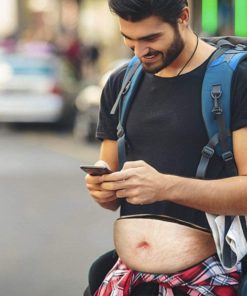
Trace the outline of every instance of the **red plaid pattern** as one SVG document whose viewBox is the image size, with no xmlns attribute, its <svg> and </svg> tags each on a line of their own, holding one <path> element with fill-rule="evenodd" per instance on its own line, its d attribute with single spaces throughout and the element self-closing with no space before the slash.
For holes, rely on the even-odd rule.
<svg viewBox="0 0 247 296">
<path fill-rule="evenodd" d="M 109 272 L 101 285 L 94 295 L 95 296 L 129 296 L 131 292 L 131 288 L 136 286 L 143 282 L 155 282 L 159 284 L 159 292 L 158 296 L 173 296 L 172 288 L 176 287 L 186 294 L 193 296 L 199 296 L 203 295 L 210 296 L 236 296 L 236 287 L 239 283 L 240 279 L 240 266 L 235 267 L 228 271 L 223 268 L 216 256 L 211 256 L 199 264 L 179 273 L 170 275 L 158 274 L 151 274 L 133 271 L 127 268 L 127 266 L 119 259 L 114 266 Z"/>
</svg>

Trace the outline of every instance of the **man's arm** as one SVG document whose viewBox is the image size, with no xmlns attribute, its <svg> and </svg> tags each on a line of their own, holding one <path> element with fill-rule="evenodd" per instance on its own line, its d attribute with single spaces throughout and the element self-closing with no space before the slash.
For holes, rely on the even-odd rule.
<svg viewBox="0 0 247 296">
<path fill-rule="evenodd" d="M 173 189 L 174 201 L 184 205 L 190 206 L 212 213 L 227 215 L 247 215 L 247 127 L 246 127 L 233 132 L 233 140 L 234 154 L 239 176 L 235 177 L 210 181 L 192 180 L 185 179 L 178 180 L 178 187 L 180 192 L 175 193 Z M 180 194 L 184 191 L 184 195 Z"/>
<path fill-rule="evenodd" d="M 98 176 L 93 176 L 87 175 L 85 178 L 87 188 L 90 194 L 98 204 L 99 204 L 104 208 L 112 210 L 117 210 L 119 203 L 116 197 L 116 192 L 109 190 L 104 190 L 101 186 L 102 182 Z M 117 141 L 105 140 L 101 144 L 99 161 L 96 162 L 96 164 L 101 165 L 106 165 L 113 171 L 117 171 L 118 167 L 118 154 Z"/>
<path fill-rule="evenodd" d="M 168 200 L 176 203 L 194 208 L 210 213 L 226 215 L 247 215 L 247 127 L 234 131 L 233 139 L 234 154 L 239 174 L 239 176 L 215 180 L 201 180 L 170 175 L 161 174 L 143 161 L 127 162 L 122 171 L 108 176 L 101 177 L 102 180 L 107 181 L 102 186 L 103 188 L 117 191 L 117 197 L 122 198 L 127 197 L 128 202 L 135 204 L 149 204 L 157 201 Z"/>
<path fill-rule="evenodd" d="M 104 140 L 101 145 L 99 159 L 107 163 L 110 167 L 112 171 L 117 171 L 118 169 L 118 146 L 117 141 L 109 140 Z"/>
</svg>

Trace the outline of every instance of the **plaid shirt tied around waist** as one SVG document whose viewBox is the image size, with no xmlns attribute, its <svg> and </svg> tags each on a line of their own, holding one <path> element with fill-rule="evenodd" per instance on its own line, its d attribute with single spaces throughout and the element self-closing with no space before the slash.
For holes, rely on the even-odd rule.
<svg viewBox="0 0 247 296">
<path fill-rule="evenodd" d="M 239 283 L 241 277 L 240 274 L 240 264 L 230 270 L 225 270 L 216 256 L 211 256 L 200 263 L 184 271 L 172 275 L 158 274 L 153 274 L 131 271 L 119 258 L 114 266 L 109 272 L 101 285 L 94 295 L 95 296 L 127 296 L 131 295 L 131 288 L 132 288 L 144 282 L 154 282 L 159 284 L 159 292 L 158 296 L 174 296 L 172 288 L 176 287 L 182 292 L 188 295 L 195 296 L 199 296 L 203 295 L 210 296 L 236 296 L 236 288 Z"/>
</svg>

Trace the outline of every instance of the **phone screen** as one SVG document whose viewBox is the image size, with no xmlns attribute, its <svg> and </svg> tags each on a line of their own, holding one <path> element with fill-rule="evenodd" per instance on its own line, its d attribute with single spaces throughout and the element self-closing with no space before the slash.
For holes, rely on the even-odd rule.
<svg viewBox="0 0 247 296">
<path fill-rule="evenodd" d="M 112 171 L 108 169 L 109 168 L 103 166 L 87 165 L 81 165 L 80 168 L 87 173 L 93 176 L 100 176 L 105 174 L 109 174 L 113 172 Z"/>
</svg>

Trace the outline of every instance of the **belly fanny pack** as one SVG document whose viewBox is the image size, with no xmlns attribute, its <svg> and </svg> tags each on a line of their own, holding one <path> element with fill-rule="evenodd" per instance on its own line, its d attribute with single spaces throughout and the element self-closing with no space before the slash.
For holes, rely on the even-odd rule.
<svg viewBox="0 0 247 296">
<path fill-rule="evenodd" d="M 196 174 L 196 178 L 205 179 L 209 162 L 213 155 L 217 153 L 222 159 L 226 172 L 228 176 L 235 176 L 238 174 L 234 159 L 232 144 L 232 137 L 230 129 L 231 86 L 233 75 L 239 64 L 242 60 L 247 59 L 247 38 L 231 37 L 213 37 L 204 40 L 217 48 L 208 63 L 203 82 L 201 99 L 202 105 L 202 114 L 208 135 L 209 141 L 207 145 L 203 147 L 199 163 Z M 229 269 L 242 259 L 247 253 L 247 231 L 246 220 L 244 216 L 222 216 L 206 214 L 215 242 L 219 258 L 223 266 Z M 111 112 L 114 115 L 118 109 L 119 115 L 119 122 L 117 128 L 119 169 L 123 166 L 128 148 L 128 143 L 125 129 L 128 112 L 144 73 L 140 60 L 135 56 L 128 65 L 120 91 Z M 182 223 L 186 226 L 192 227 L 190 223 L 162 216 L 162 219 L 168 219 L 171 223 L 171 219 L 176 223 Z M 156 219 L 154 215 L 147 217 L 145 214 L 143 218 Z M 127 219 L 132 219 L 129 215 Z M 122 217 L 119 219 L 126 219 Z"/>
</svg>

